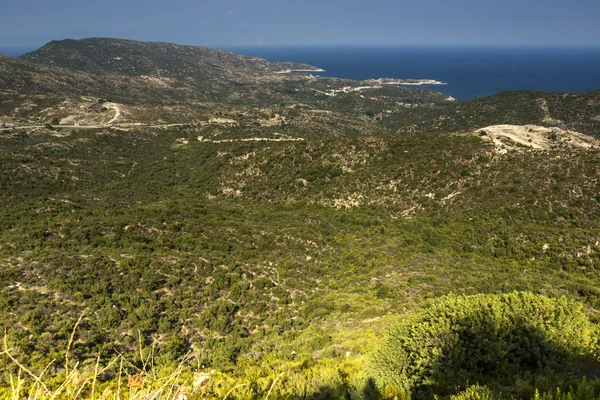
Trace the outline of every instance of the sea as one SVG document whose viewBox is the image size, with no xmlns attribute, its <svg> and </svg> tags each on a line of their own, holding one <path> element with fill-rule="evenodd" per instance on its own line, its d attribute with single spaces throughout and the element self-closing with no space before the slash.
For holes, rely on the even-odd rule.
<svg viewBox="0 0 600 400">
<path fill-rule="evenodd" d="M 420 86 L 443 92 L 459 100 L 467 100 L 509 90 L 533 90 L 576 93 L 600 89 L 600 47 L 503 47 L 431 46 L 425 47 L 405 46 L 236 46 L 222 48 L 232 52 L 261 57 L 271 61 L 291 61 L 305 63 L 327 70 L 317 75 L 354 79 L 387 78 L 410 79 L 431 79 L 443 82 L 447 85 Z"/>
<path fill-rule="evenodd" d="M 13 57 L 17 57 L 21 55 L 25 54 L 36 49 L 32 48 L 30 48 L 12 47 L 4 48 L 0 47 L 0 54 L 7 55 Z"/>
<path fill-rule="evenodd" d="M 459 100 L 467 100 L 509 90 L 537 90 L 549 92 L 562 92 L 577 93 L 600 89 L 600 46 L 594 47 L 520 47 L 496 46 L 492 47 L 460 46 L 338 46 L 231 46 L 219 48 L 237 53 L 261 57 L 271 61 L 291 61 L 309 64 L 327 70 L 316 74 L 326 77 L 336 77 L 360 80 L 373 78 L 432 79 L 442 82 L 446 85 L 425 85 L 420 87 L 441 91 Z M 33 50 L 24 48 L 0 49 L 0 53 L 17 56 Z"/>
</svg>

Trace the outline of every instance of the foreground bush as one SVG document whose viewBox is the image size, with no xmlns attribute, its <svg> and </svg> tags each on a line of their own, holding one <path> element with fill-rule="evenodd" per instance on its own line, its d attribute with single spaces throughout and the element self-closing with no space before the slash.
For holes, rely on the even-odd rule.
<svg viewBox="0 0 600 400">
<path fill-rule="evenodd" d="M 531 399 L 534 400 L 596 400 L 600 399 L 599 382 L 593 382 L 583 379 L 579 384 L 564 391 L 557 389 L 543 393 L 536 389 Z M 462 392 L 456 395 L 450 396 L 450 400 L 499 400 L 503 399 L 502 393 L 493 393 L 487 386 L 473 385 L 468 387 Z"/>
<path fill-rule="evenodd" d="M 599 371 L 598 354 L 599 335 L 598 327 L 590 321 L 581 304 L 564 298 L 554 299 L 530 293 L 515 292 L 502 295 L 448 296 L 441 299 L 431 308 L 391 329 L 388 340 L 376 354 L 372 362 L 373 375 L 377 377 L 382 385 L 396 388 L 399 392 L 410 393 L 417 397 L 431 397 L 434 393 L 447 396 L 470 383 L 484 384 L 495 391 L 511 391 L 520 396 L 529 395 L 528 390 L 535 386 L 545 389 L 572 383 L 587 373 L 595 374 Z"/>
</svg>

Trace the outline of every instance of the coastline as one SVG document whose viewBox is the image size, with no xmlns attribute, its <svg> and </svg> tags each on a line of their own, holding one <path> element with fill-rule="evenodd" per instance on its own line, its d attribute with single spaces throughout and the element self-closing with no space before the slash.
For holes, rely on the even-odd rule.
<svg viewBox="0 0 600 400">
<path fill-rule="evenodd" d="M 312 73 L 359 81 L 371 78 L 387 77 L 406 78 L 429 78 L 449 83 L 445 85 L 407 85 L 406 88 L 426 88 L 443 91 L 460 100 L 470 100 L 508 90 L 535 90 L 547 92 L 582 93 L 600 89 L 600 53 L 597 48 L 549 47 L 496 47 L 492 46 L 470 47 L 451 46 L 443 48 L 427 46 L 350 46 L 334 45 L 328 46 L 273 46 L 258 47 L 240 46 L 235 49 L 241 53 L 265 58 L 274 62 L 292 61 L 306 63 L 325 69 L 326 73 Z M 511 70 L 506 67 L 516 64 L 523 67 L 519 70 Z M 273 70 L 301 67 L 284 65 Z"/>
<path fill-rule="evenodd" d="M 432 82 L 419 82 L 415 83 L 411 82 L 401 83 L 388 83 L 384 85 L 394 85 L 413 86 L 432 85 L 439 85 L 444 86 L 442 85 L 447 85 L 447 83 L 439 81 L 436 81 Z"/>
<path fill-rule="evenodd" d="M 433 85 L 447 85 L 447 83 L 440 81 L 432 79 L 408 79 L 386 78 L 381 78 L 377 79 L 370 79 L 365 82 L 373 82 L 377 83 L 381 85 L 406 85 L 410 86 Z"/>
<path fill-rule="evenodd" d="M 327 72 L 323 69 L 320 68 L 316 69 L 291 69 L 280 71 L 275 72 L 275 73 L 280 74 L 297 73 L 300 72 Z"/>
<path fill-rule="evenodd" d="M 360 80 L 350 80 L 363 85 L 359 86 L 348 86 L 338 89 L 331 89 L 323 91 L 312 89 L 328 96 L 335 96 L 341 93 L 362 92 L 371 89 L 379 89 L 386 86 L 413 86 L 446 85 L 448 83 L 432 79 L 409 79 L 387 78 L 370 79 Z M 326 70 L 318 67 L 313 69 L 288 69 L 274 72 L 280 75 L 298 73 L 310 73 L 309 77 L 316 77 L 311 73 L 322 72 L 326 72 Z M 343 79 L 345 78 L 329 77 L 322 77 L 317 74 L 316 78 Z M 457 101 L 453 96 L 448 96 L 446 100 L 451 101 Z"/>
</svg>

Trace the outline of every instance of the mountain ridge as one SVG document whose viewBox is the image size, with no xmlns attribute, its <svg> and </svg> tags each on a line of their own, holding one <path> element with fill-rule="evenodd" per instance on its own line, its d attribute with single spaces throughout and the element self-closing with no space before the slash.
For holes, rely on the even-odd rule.
<svg viewBox="0 0 600 400">
<path fill-rule="evenodd" d="M 194 76 L 200 73 L 226 73 L 233 71 L 235 77 L 241 72 L 247 75 L 256 76 L 273 73 L 288 69 L 318 69 L 310 65 L 299 63 L 274 63 L 259 57 L 245 56 L 226 51 L 204 47 L 163 42 L 150 42 L 111 38 L 88 38 L 79 40 L 69 39 L 52 41 L 32 52 L 22 55 L 20 59 L 40 64 L 57 66 L 97 75 L 113 74 L 135 76 L 149 75 L 171 77 Z"/>
<path fill-rule="evenodd" d="M 315 69 L 307 64 L 283 63 L 272 63 L 261 58 L 239 55 L 221 50 L 159 42 L 139 42 L 129 40 L 94 38 L 77 40 L 69 39 L 50 42 L 39 49 L 17 58 L 6 56 L 0 56 L 0 87 L 5 90 L 11 90 L 23 93 L 47 93 L 74 96 L 89 96 L 114 98 L 121 101 L 154 104 L 189 102 L 222 101 L 230 94 L 241 91 L 240 87 L 260 79 L 287 80 L 276 72 L 288 69 Z"/>
</svg>

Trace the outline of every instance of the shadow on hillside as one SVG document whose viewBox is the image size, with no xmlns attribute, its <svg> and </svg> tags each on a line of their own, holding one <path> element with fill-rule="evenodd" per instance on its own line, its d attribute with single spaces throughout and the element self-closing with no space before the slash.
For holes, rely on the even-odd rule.
<svg viewBox="0 0 600 400">
<path fill-rule="evenodd" d="M 323 386 L 311 393 L 293 398 L 295 400 L 384 400 L 396 398 L 410 398 L 414 400 L 432 400 L 436 398 L 447 398 L 464 390 L 468 386 L 477 383 L 483 386 L 487 386 L 495 392 L 515 398 L 534 398 L 536 388 L 541 392 L 555 392 L 558 387 L 565 389 L 576 387 L 584 377 L 590 380 L 600 379 L 600 363 L 588 357 L 581 357 L 566 353 L 563 362 L 540 364 L 535 361 L 535 355 L 542 351 L 554 352 L 566 350 L 552 345 L 538 336 L 529 334 L 525 336 L 532 346 L 532 354 L 518 354 L 508 351 L 504 360 L 477 363 L 472 365 L 478 371 L 472 372 L 464 368 L 458 368 L 454 370 L 444 370 L 444 365 L 450 367 L 452 355 L 448 354 L 438 364 L 431 377 L 431 384 L 416 386 L 410 395 L 385 397 L 373 378 L 369 378 L 363 388 L 358 390 L 347 385 Z M 476 348 L 477 335 L 466 338 Z M 523 362 L 520 367 L 512 363 L 518 362 L 520 358 Z M 600 388 L 600 382 L 596 381 L 595 387 Z M 505 371 L 509 371 L 506 375 L 502 375 Z M 499 374 L 498 378 L 493 374 Z"/>
<path fill-rule="evenodd" d="M 428 367 L 429 372 L 425 380 L 427 383 L 414 388 L 411 397 L 415 399 L 433 399 L 435 395 L 444 397 L 458 392 L 475 383 L 487 386 L 494 391 L 526 398 L 533 396 L 536 388 L 542 391 L 554 391 L 558 387 L 567 388 L 580 382 L 583 378 L 594 379 L 600 378 L 600 362 L 588 355 L 583 354 L 581 344 L 547 339 L 553 335 L 522 320 L 513 320 L 510 329 L 500 329 L 491 321 L 474 320 L 461 322 L 456 340 L 450 340 L 441 350 L 442 355 Z"/>
<path fill-rule="evenodd" d="M 334 399 L 338 400 L 352 399 L 377 400 L 382 399 L 381 393 L 377 387 L 374 378 L 369 378 L 363 388 L 357 393 L 355 389 L 354 390 L 348 386 L 341 385 L 339 386 L 325 386 L 320 388 L 316 391 L 303 397 L 298 397 L 297 400 L 303 399 L 304 400 L 329 400 Z"/>
</svg>

